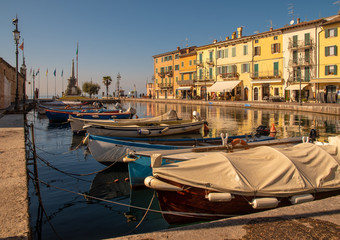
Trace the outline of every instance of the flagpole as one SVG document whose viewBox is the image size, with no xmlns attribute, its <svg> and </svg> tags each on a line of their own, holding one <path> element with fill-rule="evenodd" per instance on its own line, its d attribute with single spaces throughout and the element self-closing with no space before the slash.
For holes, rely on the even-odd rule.
<svg viewBox="0 0 340 240">
<path fill-rule="evenodd" d="M 48 68 L 46 72 L 47 86 L 47 99 L 48 97 Z"/>
<path fill-rule="evenodd" d="M 55 80 L 55 93 L 54 97 L 56 98 L 56 68 L 54 72 Z"/>
<path fill-rule="evenodd" d="M 62 87 L 61 96 L 63 96 L 63 92 L 64 88 L 63 83 L 63 69 L 61 74 L 62 80 Z"/>
<path fill-rule="evenodd" d="M 76 73 L 77 77 L 77 88 L 78 86 L 78 40 L 77 42 L 77 50 L 76 54 L 77 68 L 77 75 Z"/>
</svg>

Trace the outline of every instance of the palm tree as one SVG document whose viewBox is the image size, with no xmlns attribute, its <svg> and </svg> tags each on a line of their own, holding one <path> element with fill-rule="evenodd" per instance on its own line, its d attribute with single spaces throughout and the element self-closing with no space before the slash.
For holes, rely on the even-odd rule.
<svg viewBox="0 0 340 240">
<path fill-rule="evenodd" d="M 106 87 L 106 91 L 107 93 L 106 94 L 108 98 L 108 88 L 112 81 L 112 80 L 111 76 L 104 76 L 103 79 L 103 83 Z"/>
</svg>

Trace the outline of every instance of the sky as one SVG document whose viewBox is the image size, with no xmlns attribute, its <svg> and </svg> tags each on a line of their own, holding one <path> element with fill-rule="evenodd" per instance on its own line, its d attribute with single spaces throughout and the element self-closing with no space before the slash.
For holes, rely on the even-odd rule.
<svg viewBox="0 0 340 240">
<path fill-rule="evenodd" d="M 189 0 L 85 0 L 0 0 L 0 57 L 10 64 L 15 67 L 15 45 L 12 32 L 15 28 L 11 21 L 17 16 L 19 20 L 18 25 L 21 36 L 20 44 L 24 38 L 24 52 L 29 76 L 28 81 L 32 82 L 31 69 L 35 71 L 39 70 L 39 74 L 35 78 L 35 87 L 39 87 L 41 96 L 61 95 L 62 89 L 66 88 L 68 79 L 71 75 L 72 58 L 76 62 L 76 53 L 78 41 L 78 67 L 79 85 L 91 81 L 101 86 L 99 93 L 106 92 L 106 88 L 102 82 L 103 76 L 111 76 L 113 81 L 109 88 L 109 94 L 115 91 L 117 74 L 121 75 L 120 85 L 126 94 L 136 87 L 138 94 L 146 92 L 146 83 L 151 81 L 153 73 L 153 60 L 152 56 L 174 50 L 178 47 L 199 46 L 210 44 L 215 40 L 221 41 L 236 31 L 238 27 L 243 26 L 243 36 L 248 36 L 258 32 L 268 31 L 272 23 L 274 29 L 283 27 L 293 19 L 300 18 L 302 22 L 335 15 L 339 10 L 340 2 L 336 0 L 263 1 Z M 22 51 L 19 49 L 19 67 L 22 63 Z M 27 94 L 31 96 L 32 84 L 27 87 Z M 56 77 L 52 74 L 56 69 Z"/>
</svg>

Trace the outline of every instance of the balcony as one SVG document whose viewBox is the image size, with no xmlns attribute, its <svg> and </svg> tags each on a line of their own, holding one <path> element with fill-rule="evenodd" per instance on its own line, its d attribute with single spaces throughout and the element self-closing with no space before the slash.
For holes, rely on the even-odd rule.
<svg viewBox="0 0 340 240">
<path fill-rule="evenodd" d="M 162 78 L 166 77 L 165 76 L 165 72 L 159 72 L 158 75 Z"/>
<path fill-rule="evenodd" d="M 310 39 L 309 42 L 307 42 L 304 40 L 293 41 L 290 37 L 288 45 L 288 49 L 291 50 L 302 49 L 311 48 L 315 47 L 315 44 L 313 39 Z"/>
<path fill-rule="evenodd" d="M 174 71 L 170 70 L 165 73 L 168 77 L 172 77 L 173 76 L 173 72 Z"/>
<path fill-rule="evenodd" d="M 251 78 L 254 79 L 277 79 L 282 77 L 282 72 L 277 70 L 275 70 L 271 71 L 255 72 L 251 73 Z"/>
<path fill-rule="evenodd" d="M 226 80 L 238 80 L 239 78 L 239 73 L 235 72 L 231 72 L 233 73 L 224 73 L 220 74 L 221 77 Z"/>
<path fill-rule="evenodd" d="M 214 65 L 214 60 L 211 58 L 207 58 L 206 61 L 207 64 L 210 65 Z"/>
<path fill-rule="evenodd" d="M 173 84 L 171 83 L 158 83 L 158 87 L 163 89 L 164 88 L 172 88 L 173 86 Z"/>
<path fill-rule="evenodd" d="M 199 67 L 203 67 L 203 61 L 201 60 L 197 60 L 196 65 Z"/>
<path fill-rule="evenodd" d="M 180 80 L 176 82 L 180 85 L 194 85 L 194 81 L 196 80 Z"/>
<path fill-rule="evenodd" d="M 313 63 L 312 58 L 308 57 L 307 58 L 303 57 L 300 57 L 296 59 L 291 59 L 289 60 L 288 65 L 290 67 L 305 66 L 309 66 L 313 65 Z"/>
</svg>

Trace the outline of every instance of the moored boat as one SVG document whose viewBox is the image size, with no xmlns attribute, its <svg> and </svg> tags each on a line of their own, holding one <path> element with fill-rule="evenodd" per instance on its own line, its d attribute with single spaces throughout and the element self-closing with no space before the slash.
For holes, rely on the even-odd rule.
<svg viewBox="0 0 340 240">
<path fill-rule="evenodd" d="M 150 122 L 152 123 L 144 122 L 140 122 L 132 125 L 130 124 L 120 125 L 118 126 L 110 124 L 88 123 L 84 128 L 89 134 L 101 136 L 124 137 L 130 137 L 141 138 L 162 136 L 166 136 L 187 133 L 194 132 L 198 132 L 207 122 L 201 119 L 198 113 L 194 112 L 193 119 L 178 120 L 162 122 L 163 121 Z"/>
<path fill-rule="evenodd" d="M 217 219 L 229 216 L 252 213 L 272 208 L 302 203 L 340 194 L 340 136 L 328 138 L 329 145 L 319 145 L 311 143 L 303 143 L 293 146 L 281 148 L 265 146 L 233 153 L 213 152 L 197 158 L 186 161 L 177 162 L 173 164 L 161 165 L 162 155 L 154 155 L 152 159 L 153 175 L 145 178 L 145 185 L 156 190 L 162 211 L 167 211 L 163 215 L 169 224 L 173 224 Z"/>
</svg>

